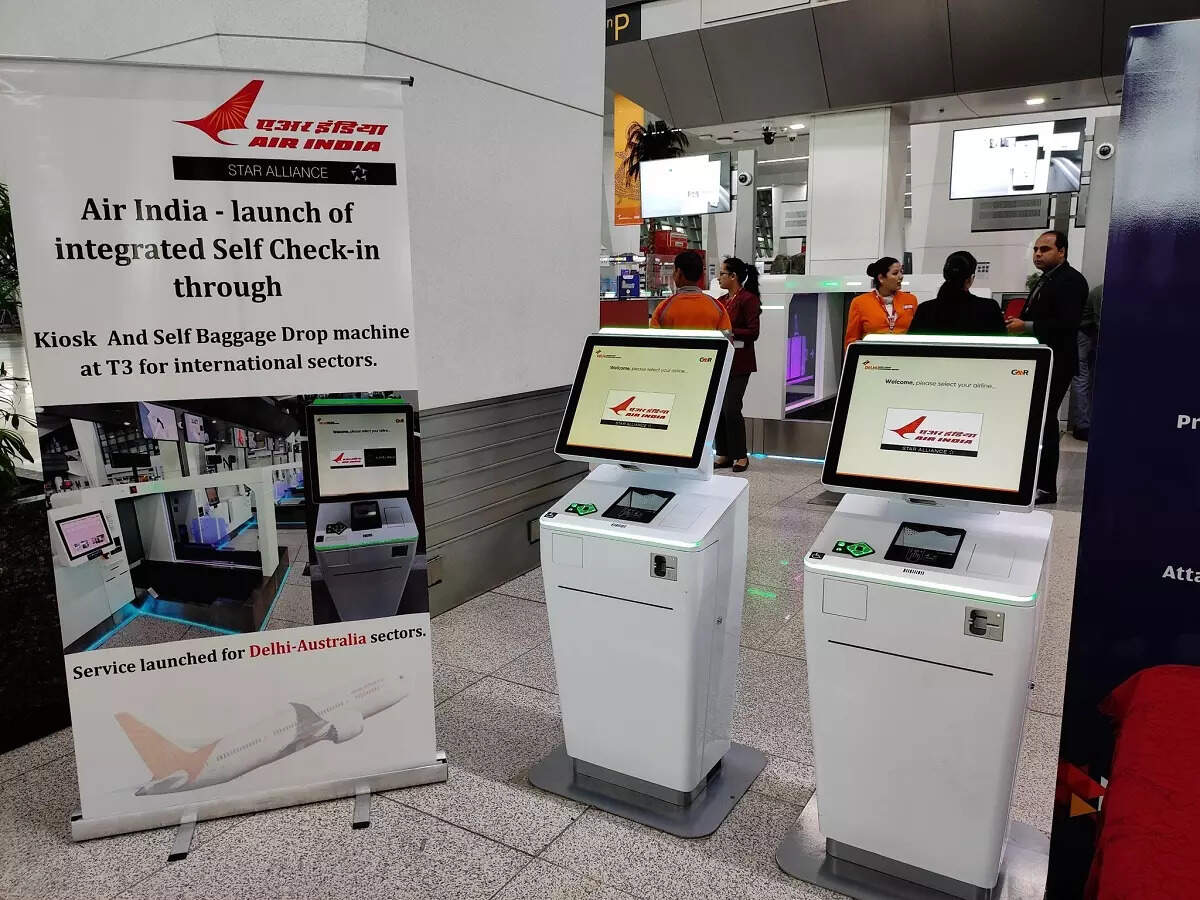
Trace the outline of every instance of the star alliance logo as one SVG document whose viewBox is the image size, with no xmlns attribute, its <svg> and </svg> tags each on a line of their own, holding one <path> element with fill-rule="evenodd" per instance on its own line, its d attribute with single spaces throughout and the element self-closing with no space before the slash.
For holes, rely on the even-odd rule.
<svg viewBox="0 0 1200 900">
<path fill-rule="evenodd" d="M 367 170 L 360 164 L 354 166 L 350 171 L 356 183 L 365 182 L 367 179 Z"/>
</svg>

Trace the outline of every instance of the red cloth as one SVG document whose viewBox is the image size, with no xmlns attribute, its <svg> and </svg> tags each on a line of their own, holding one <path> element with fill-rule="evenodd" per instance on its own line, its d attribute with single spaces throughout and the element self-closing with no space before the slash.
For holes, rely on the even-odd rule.
<svg viewBox="0 0 1200 900">
<path fill-rule="evenodd" d="M 1114 719 L 1118 731 L 1109 785 L 1102 806 L 1100 829 L 1086 894 L 1097 900 L 1192 900 L 1200 896 L 1200 670 L 1200 666 L 1164 665 L 1140 671 L 1114 690 L 1101 706 L 1101 711 Z"/>
<path fill-rule="evenodd" d="M 726 294 L 721 298 L 731 320 L 733 339 L 744 343 L 743 347 L 735 349 L 730 376 L 750 374 L 757 371 L 755 345 L 760 333 L 761 300 L 759 296 L 747 290 L 743 289 L 735 295 Z"/>
</svg>

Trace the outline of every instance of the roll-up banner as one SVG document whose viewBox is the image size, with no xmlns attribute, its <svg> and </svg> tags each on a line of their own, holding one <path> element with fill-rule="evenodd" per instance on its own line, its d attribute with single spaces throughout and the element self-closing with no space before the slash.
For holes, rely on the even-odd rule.
<svg viewBox="0 0 1200 900">
<path fill-rule="evenodd" d="M 1193 280 L 1200 251 L 1200 123 L 1195 112 L 1200 89 L 1200 20 L 1133 27 L 1127 48 L 1094 397 L 1071 628 L 1047 895 L 1051 898 L 1188 898 L 1200 895 L 1197 838 L 1200 804 L 1200 555 L 1200 394 L 1191 344 L 1200 312 L 1191 292 L 1179 288 Z"/>
<path fill-rule="evenodd" d="M 642 107 L 620 94 L 616 94 L 613 101 L 614 117 L 614 225 L 641 225 L 641 198 L 640 179 L 628 179 L 625 167 L 629 156 L 628 133 L 631 126 L 643 124 L 644 112 Z"/>
<path fill-rule="evenodd" d="M 0 58 L 0 178 L 10 190 L 23 304 L 23 328 L 36 402 L 81 801 L 76 839 L 445 779 L 435 741 L 401 80 L 137 65 Z"/>
</svg>

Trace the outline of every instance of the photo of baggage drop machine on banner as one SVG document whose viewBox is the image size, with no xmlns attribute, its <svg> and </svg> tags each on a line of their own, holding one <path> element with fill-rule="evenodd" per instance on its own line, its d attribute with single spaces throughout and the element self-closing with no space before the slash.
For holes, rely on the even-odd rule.
<svg viewBox="0 0 1200 900">
<path fill-rule="evenodd" d="M 596 464 L 591 473 L 540 518 L 542 567 L 565 742 L 530 770 L 530 781 L 537 787 L 677 835 L 696 838 L 714 832 L 765 766 L 765 755 L 731 740 L 747 556 L 749 490 L 745 479 L 713 475 L 712 440 L 732 360 L 732 346 L 722 333 L 613 328 L 587 337 L 555 448 L 560 457 Z"/>
<path fill-rule="evenodd" d="M 301 422 L 284 398 L 235 398 L 226 400 L 148 401 L 39 408 L 38 419 L 63 646 L 67 652 L 178 639 L 191 627 L 191 636 L 249 632 L 263 628 L 303 543 L 303 517 L 290 523 L 276 519 L 282 503 L 304 503 L 303 465 L 299 459 Z"/>
<path fill-rule="evenodd" d="M 1009 819 L 1049 572 L 1052 517 L 1033 508 L 1052 351 L 1031 338 L 948 338 L 878 335 L 848 347 L 822 478 L 824 488 L 846 494 L 805 557 L 804 627 L 817 791 L 776 853 L 780 868 L 798 878 L 858 898 L 1042 898 L 1048 862 L 1048 841 L 1040 831 Z"/>
<path fill-rule="evenodd" d="M 361 400 L 347 399 L 317 399 L 306 409 L 311 496 L 316 515 L 310 543 L 314 552 L 310 569 L 314 607 L 329 609 L 335 620 L 346 621 L 428 611 L 427 576 L 420 529 L 412 502 L 419 463 L 415 433 L 416 409 L 401 400 Z"/>
</svg>

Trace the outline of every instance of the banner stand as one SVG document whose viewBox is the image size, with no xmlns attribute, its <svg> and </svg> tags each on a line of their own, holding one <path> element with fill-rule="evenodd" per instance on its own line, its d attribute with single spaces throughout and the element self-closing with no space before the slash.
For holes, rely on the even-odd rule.
<svg viewBox="0 0 1200 900">
<path fill-rule="evenodd" d="M 378 775 L 338 780 L 246 795 L 233 796 L 139 813 L 86 819 L 78 811 L 71 817 L 71 832 L 73 840 L 80 841 L 138 831 L 179 825 L 180 833 L 171 855 L 177 859 L 179 839 L 189 824 L 219 818 L 354 796 L 358 813 L 360 796 L 369 797 L 372 793 L 448 781 L 448 766 L 445 751 L 438 750 L 435 761 L 429 764 Z M 367 827 L 359 824 L 356 815 L 354 828 Z"/>
</svg>

